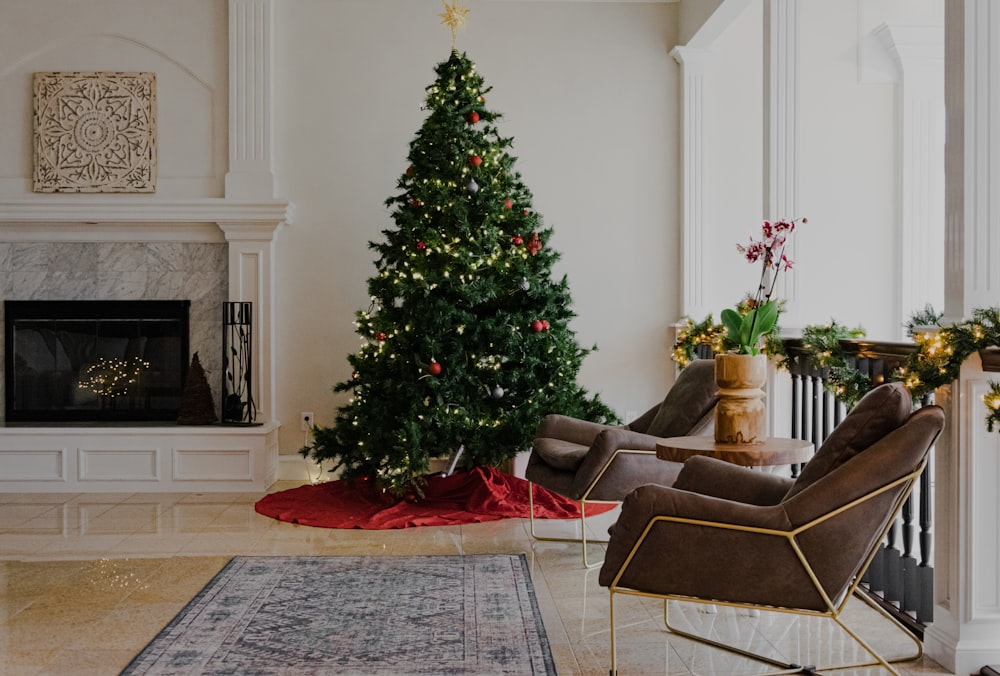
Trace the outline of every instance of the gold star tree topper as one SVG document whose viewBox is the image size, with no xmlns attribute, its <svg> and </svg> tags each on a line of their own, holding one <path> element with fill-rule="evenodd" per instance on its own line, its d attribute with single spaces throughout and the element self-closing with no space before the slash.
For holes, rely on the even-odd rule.
<svg viewBox="0 0 1000 676">
<path fill-rule="evenodd" d="M 442 0 L 445 11 L 438 15 L 443 18 L 441 23 L 450 27 L 453 40 L 453 47 L 455 46 L 458 30 L 465 26 L 467 16 L 470 10 L 468 8 L 458 5 L 458 0 L 452 0 L 450 5 L 444 0 Z"/>
</svg>

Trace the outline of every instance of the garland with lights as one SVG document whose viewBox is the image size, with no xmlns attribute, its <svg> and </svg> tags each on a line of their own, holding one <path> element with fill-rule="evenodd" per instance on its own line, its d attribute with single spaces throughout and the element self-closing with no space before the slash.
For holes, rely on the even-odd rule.
<svg viewBox="0 0 1000 676">
<path fill-rule="evenodd" d="M 715 323 L 710 313 L 703 321 L 696 323 L 689 317 L 683 317 L 681 321 L 682 325 L 677 331 L 677 336 L 673 347 L 672 358 L 681 370 L 700 356 L 701 348 L 706 347 L 713 354 L 722 352 L 725 333 L 725 327 L 720 323 Z"/>
<path fill-rule="evenodd" d="M 714 322 L 713 317 L 710 313 L 703 321 L 695 323 L 689 316 L 681 318 L 682 326 L 678 330 L 672 353 L 672 359 L 682 369 L 704 352 L 719 353 L 736 349 L 740 343 L 730 337 L 724 324 Z M 782 358 L 785 354 L 784 344 L 780 336 L 780 328 L 776 323 L 772 330 L 764 336 L 764 341 L 761 352 L 773 358 Z M 753 307 L 754 299 L 749 294 L 735 307 L 740 316 L 746 316 Z M 784 304 L 780 300 L 778 304 L 779 316 Z"/>
<path fill-rule="evenodd" d="M 983 398 L 988 410 L 988 414 L 986 418 L 987 428 L 988 432 L 993 432 L 995 427 L 1000 421 L 1000 383 L 994 381 L 990 381 L 990 390 Z"/>
<path fill-rule="evenodd" d="M 376 274 L 368 280 L 370 308 L 356 313 L 355 329 L 361 340 L 360 350 L 348 356 L 352 376 L 332 389 L 352 395 L 348 403 L 338 409 L 332 426 L 314 426 L 312 443 L 300 451 L 318 463 L 330 460 L 344 479 L 365 479 L 397 495 L 416 495 L 433 458 L 459 457 L 460 467 L 500 466 L 528 447 L 541 416 L 556 413 L 599 422 L 618 423 L 617 414 L 575 382 L 583 359 L 592 349 L 580 348 L 569 325 L 574 315 L 567 280 L 553 278 L 552 267 L 560 256 L 550 245 L 554 233 L 532 207 L 532 196 L 514 167 L 510 138 L 501 137 L 495 123 L 501 116 L 486 106 L 487 87 L 468 56 L 453 49 L 448 60 L 435 66 L 436 81 L 426 88 L 425 108 L 429 113 L 409 148 L 406 168 L 397 182 L 398 193 L 386 200 L 395 228 L 382 230 L 383 240 L 368 244 L 376 253 Z"/>
<path fill-rule="evenodd" d="M 816 369 L 827 369 L 827 376 L 824 382 L 824 389 L 835 396 L 851 408 L 873 386 L 867 375 L 850 365 L 848 357 L 840 341 L 862 338 L 867 334 L 861 326 L 851 329 L 832 319 L 827 325 L 810 325 L 805 328 L 801 339 L 802 349 L 806 351 L 809 366 Z"/>
<path fill-rule="evenodd" d="M 917 349 L 897 375 L 903 380 L 916 399 L 938 387 L 951 383 L 959 377 L 961 366 L 968 357 L 988 347 L 1000 346 L 1000 308 L 981 308 L 974 310 L 971 320 L 940 327 L 935 331 L 928 332 L 918 331 L 913 334 Z M 988 430 L 992 432 L 1000 419 L 1000 383 L 990 381 L 990 392 L 984 396 L 984 402 L 988 410 L 986 421 Z"/>
<path fill-rule="evenodd" d="M 916 401 L 937 388 L 951 383 L 958 378 L 962 364 L 973 354 L 990 347 L 1000 346 L 1000 308 L 975 308 L 971 319 L 946 326 L 937 325 L 941 317 L 928 306 L 924 310 L 913 315 L 907 325 L 916 348 L 900 368 L 887 376 L 887 380 L 903 382 Z M 812 367 L 829 369 L 829 375 L 824 382 L 824 388 L 851 408 L 873 385 L 867 375 L 850 365 L 840 341 L 862 337 L 866 334 L 862 327 L 850 329 L 832 320 L 829 324 L 807 326 L 803 331 L 802 346 Z M 707 345 L 715 352 L 728 349 L 724 326 L 713 322 L 711 315 L 698 324 L 685 317 L 673 350 L 673 359 L 681 369 L 697 356 L 699 346 Z M 1000 383 L 989 380 L 990 390 L 983 398 L 988 411 L 986 419 L 987 428 L 991 433 L 1000 423 Z M 936 325 L 936 329 L 927 331 L 918 327 Z M 772 351 L 769 345 L 766 351 L 773 356 L 784 352 Z M 784 360 L 778 360 L 778 367 L 788 367 Z"/>
</svg>

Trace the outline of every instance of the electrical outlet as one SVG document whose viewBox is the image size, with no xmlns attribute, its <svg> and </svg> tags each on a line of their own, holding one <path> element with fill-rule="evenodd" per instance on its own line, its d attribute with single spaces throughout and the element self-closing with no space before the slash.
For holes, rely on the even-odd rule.
<svg viewBox="0 0 1000 676">
<path fill-rule="evenodd" d="M 300 412 L 300 429 L 303 431 L 309 431 L 315 423 L 314 416 L 312 412 Z"/>
</svg>

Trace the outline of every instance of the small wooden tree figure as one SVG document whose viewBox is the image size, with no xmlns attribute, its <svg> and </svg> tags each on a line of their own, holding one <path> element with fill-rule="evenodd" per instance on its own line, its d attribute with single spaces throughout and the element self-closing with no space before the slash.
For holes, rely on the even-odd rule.
<svg viewBox="0 0 1000 676">
<path fill-rule="evenodd" d="M 180 404 L 177 422 L 184 425 L 204 425 L 214 423 L 218 420 L 212 392 L 196 351 L 192 359 Z"/>
</svg>

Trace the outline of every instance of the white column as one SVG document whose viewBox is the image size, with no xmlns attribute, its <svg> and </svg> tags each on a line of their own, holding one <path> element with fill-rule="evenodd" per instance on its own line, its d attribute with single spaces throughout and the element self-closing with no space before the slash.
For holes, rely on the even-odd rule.
<svg viewBox="0 0 1000 676">
<path fill-rule="evenodd" d="M 796 218 L 809 215 L 798 213 L 798 124 L 799 114 L 798 31 L 797 0 L 764 0 L 763 33 L 763 160 L 763 219 L 768 220 Z M 769 431 L 788 428 L 791 394 L 790 381 L 785 373 L 777 371 L 772 365 L 769 370 L 767 403 Z M 785 329 L 803 324 L 797 318 L 796 268 L 779 275 L 775 295 L 786 302 L 780 322 Z M 786 255 L 792 260 L 797 260 L 796 242 L 800 237 L 791 237 Z"/>
<path fill-rule="evenodd" d="M 957 320 L 970 316 L 971 309 L 996 306 L 1000 300 L 1000 144 L 1000 68 L 995 51 L 1000 43 L 1000 6 L 989 0 L 947 1 L 946 8 L 946 104 L 950 113 L 948 117 L 946 165 L 947 176 L 946 199 L 945 316 Z"/>
<path fill-rule="evenodd" d="M 235 302 L 252 302 L 252 395 L 257 405 L 257 422 L 267 422 L 276 420 L 276 405 L 274 367 L 275 326 L 273 302 L 275 281 L 274 276 L 274 241 L 282 224 L 280 221 L 262 221 L 258 223 L 221 221 L 217 224 L 224 230 L 229 252 L 229 300 Z"/>
<path fill-rule="evenodd" d="M 225 182 L 226 197 L 230 199 L 270 199 L 274 197 L 273 152 L 273 0 L 229 0 L 229 168 Z"/>
<path fill-rule="evenodd" d="M 705 110 L 705 85 L 711 50 L 681 46 L 673 49 L 670 54 L 681 66 L 682 91 L 681 95 L 682 163 L 682 262 L 682 297 L 681 314 L 698 320 L 711 312 L 704 300 L 705 276 L 713 264 L 706 259 L 705 236 L 709 228 L 705 220 L 705 173 L 706 169 Z"/>
<path fill-rule="evenodd" d="M 764 0 L 764 152 L 763 219 L 795 219 L 808 214 L 798 214 L 798 124 L 799 112 L 797 0 Z M 794 324 L 796 309 L 796 273 L 794 269 L 780 275 L 776 296 L 786 300 L 784 323 Z M 789 245 L 788 257 L 795 261 L 795 243 L 798 238 L 793 237 Z"/>
<path fill-rule="evenodd" d="M 935 571 L 935 622 L 924 632 L 926 654 L 957 674 L 978 673 L 984 665 L 1000 665 L 1000 435 L 985 431 L 986 410 L 981 398 L 994 374 L 983 373 L 979 359 L 975 355 L 964 364 L 959 378 L 944 401 L 949 423 L 938 446 L 936 466 Z M 1000 203 L 1000 64 L 989 50 L 1000 44 L 1000 5 L 993 0 L 946 0 L 946 104 L 949 110 L 946 153 L 946 202 L 945 315 L 954 319 L 968 318 L 974 308 L 996 306 L 1000 297 L 997 286 L 1000 267 Z"/>
<path fill-rule="evenodd" d="M 942 26 L 883 26 L 874 32 L 895 60 L 899 68 L 900 80 L 897 90 L 898 168 L 901 177 L 898 196 L 901 255 L 899 314 L 900 339 L 905 339 L 905 325 L 913 313 L 929 303 L 938 311 L 943 310 L 944 294 L 944 139 L 944 33 Z"/>
</svg>

